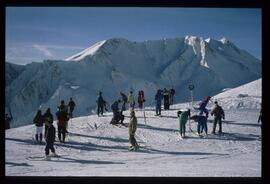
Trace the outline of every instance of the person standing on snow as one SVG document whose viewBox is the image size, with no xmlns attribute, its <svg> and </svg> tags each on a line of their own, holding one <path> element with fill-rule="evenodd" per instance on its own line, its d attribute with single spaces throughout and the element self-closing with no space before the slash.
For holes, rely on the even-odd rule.
<svg viewBox="0 0 270 184">
<path fill-rule="evenodd" d="M 61 143 L 65 143 L 65 139 L 67 131 L 66 129 L 67 127 L 67 122 L 69 119 L 68 114 L 66 108 L 65 104 L 64 106 L 64 102 L 62 99 L 61 104 L 58 108 L 58 110 L 56 114 L 58 121 L 57 120 L 58 130 L 58 136 L 59 140 Z M 62 140 L 61 138 L 62 136 Z"/>
<path fill-rule="evenodd" d="M 5 127 L 6 131 L 8 129 L 10 129 L 10 123 L 12 119 L 12 115 L 10 118 L 9 116 L 6 112 L 5 117 Z"/>
<path fill-rule="evenodd" d="M 122 101 L 122 105 L 121 110 L 122 112 L 126 110 L 126 104 L 128 100 L 127 96 L 123 93 L 121 91 L 120 94 Z"/>
<path fill-rule="evenodd" d="M 99 92 L 99 94 L 96 101 L 98 108 L 97 109 L 97 113 L 99 117 L 101 113 L 101 116 L 103 116 L 104 100 L 102 96 L 102 92 Z"/>
<path fill-rule="evenodd" d="M 141 89 L 138 94 L 138 107 L 141 111 L 143 107 L 143 103 L 145 102 L 144 96 L 144 93 Z"/>
<path fill-rule="evenodd" d="M 54 146 L 55 136 L 56 133 L 55 128 L 52 123 L 52 121 L 49 121 L 48 125 L 48 129 L 47 132 L 45 136 L 46 143 L 45 152 L 46 158 L 47 160 L 51 159 L 49 157 L 49 150 L 51 150 L 53 156 L 57 156 L 55 152 Z"/>
<path fill-rule="evenodd" d="M 185 126 L 187 121 L 190 116 L 190 109 L 186 110 L 188 111 L 178 111 L 179 123 L 179 132 L 181 137 L 184 138 L 185 136 L 185 129 L 186 131 Z"/>
<path fill-rule="evenodd" d="M 135 99 L 134 98 L 133 93 L 131 90 L 128 97 L 128 102 L 130 106 L 130 111 L 134 111 L 135 103 Z"/>
<path fill-rule="evenodd" d="M 77 105 L 75 103 L 72 99 L 71 97 L 70 100 L 68 104 L 69 108 L 70 116 L 70 118 L 73 118 L 73 114 L 72 114 L 75 106 Z"/>
<path fill-rule="evenodd" d="M 262 122 L 262 108 L 261 108 L 258 119 L 258 123 Z"/>
<path fill-rule="evenodd" d="M 135 138 L 135 134 L 137 127 L 137 119 L 135 115 L 135 112 L 133 111 L 131 111 L 130 116 L 131 114 L 130 118 L 129 127 L 129 141 L 130 145 L 129 150 L 131 151 L 136 150 L 138 149 L 138 145 L 136 140 Z"/>
<path fill-rule="evenodd" d="M 169 98 L 169 92 L 165 87 L 163 91 L 164 103 L 164 110 L 169 110 L 169 103 L 170 105 Z"/>
<path fill-rule="evenodd" d="M 214 120 L 212 133 L 215 134 L 216 126 L 217 122 L 219 125 L 219 129 L 218 133 L 222 133 L 222 120 L 220 119 L 225 119 L 225 115 L 223 110 L 221 106 L 219 106 L 217 101 L 213 102 L 215 103 L 215 105 L 212 111 L 211 112 L 211 116 L 215 115 L 214 116 Z"/>
<path fill-rule="evenodd" d="M 33 120 L 33 124 L 34 123 L 36 127 L 36 131 L 35 138 L 38 143 L 39 140 L 40 144 L 42 142 L 42 138 L 43 124 L 44 123 L 42 113 L 41 115 L 41 110 L 38 110 L 38 111 L 36 115 Z"/>
<path fill-rule="evenodd" d="M 161 103 L 163 96 L 162 95 L 162 91 L 159 89 L 158 88 L 156 95 L 155 94 L 156 106 L 156 116 L 161 115 Z"/>
<path fill-rule="evenodd" d="M 203 132 L 203 130 L 205 131 L 205 135 L 207 136 L 208 130 L 207 124 L 207 120 L 206 116 L 198 115 L 193 115 L 195 116 L 191 116 L 190 119 L 191 120 L 196 121 L 194 122 L 198 122 L 197 131 L 197 132 L 200 137 Z"/>
<path fill-rule="evenodd" d="M 43 116 L 44 121 L 45 125 L 45 131 L 44 136 L 46 136 L 48 128 L 50 123 L 53 123 L 53 116 L 50 111 L 50 108 L 48 108 Z"/>
<path fill-rule="evenodd" d="M 170 90 L 170 105 L 173 105 L 173 100 L 175 93 L 175 91 L 172 87 Z"/>
<path fill-rule="evenodd" d="M 198 108 L 200 111 L 199 115 L 202 115 L 204 112 L 206 114 L 206 118 L 208 118 L 208 113 L 209 113 L 207 109 L 206 108 L 206 107 L 208 103 L 211 98 L 209 95 L 207 98 L 199 103 L 199 108 Z"/>
</svg>

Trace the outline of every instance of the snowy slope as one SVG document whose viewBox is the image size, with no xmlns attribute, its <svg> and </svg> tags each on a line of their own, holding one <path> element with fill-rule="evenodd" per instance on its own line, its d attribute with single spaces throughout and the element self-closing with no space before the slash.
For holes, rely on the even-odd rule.
<svg viewBox="0 0 270 184">
<path fill-rule="evenodd" d="M 132 42 L 128 40 L 120 38 L 115 38 L 100 42 L 81 52 L 62 61 L 45 61 L 42 63 L 33 63 L 25 66 L 25 68 L 15 80 L 8 86 L 6 86 L 6 100 L 11 109 L 14 120 L 11 126 L 14 127 L 32 123 L 32 118 L 39 107 L 43 112 L 49 107 L 55 112 L 57 106 L 62 99 L 67 102 L 71 96 L 77 104 L 75 111 L 78 116 L 88 115 L 95 111 L 96 107 L 95 101 L 99 90 L 103 91 L 103 96 L 110 104 L 119 98 L 119 92 L 121 91 L 127 94 L 130 90 L 134 90 L 136 96 L 140 89 L 145 90 L 146 101 L 146 105 L 151 106 L 154 104 L 154 94 L 158 88 L 169 88 L 173 87 L 176 89 L 175 102 L 186 102 L 189 97 L 188 84 L 193 83 L 196 87 L 195 100 L 199 100 L 207 95 L 215 95 L 225 88 L 232 88 L 257 79 L 261 77 L 261 62 L 257 59 L 243 51 L 239 49 L 230 41 L 207 39 L 191 36 L 187 36 L 184 38 L 166 39 L 140 42 Z"/>
<path fill-rule="evenodd" d="M 244 85 L 228 90 L 213 97 L 216 100 L 223 106 L 227 109 L 260 109 L 261 107 L 262 87 L 262 79 L 259 79 Z"/>
<path fill-rule="evenodd" d="M 6 157 L 5 166 L 6 176 L 147 176 L 206 177 L 233 177 L 237 176 L 246 177 L 261 177 L 261 141 L 257 140 L 260 133 L 260 128 L 256 121 L 259 110 L 243 110 L 225 111 L 227 120 L 223 125 L 224 134 L 220 136 L 210 135 L 206 138 L 200 138 L 189 130 L 189 124 L 186 125 L 187 131 L 187 138 L 180 141 L 176 133 L 179 127 L 179 123 L 176 114 L 177 109 L 186 108 L 188 104 L 179 104 L 174 106 L 175 110 L 166 111 L 162 111 L 162 117 L 158 117 L 154 116 L 155 112 L 151 108 L 147 108 L 146 112 L 146 125 L 141 111 L 136 111 L 138 121 L 138 125 L 136 133 L 136 138 L 138 142 L 142 147 L 138 152 L 128 152 L 128 129 L 122 126 L 121 128 L 115 127 L 109 124 L 112 114 L 107 112 L 104 117 L 99 118 L 95 115 L 76 118 L 69 121 L 69 133 L 66 144 L 55 143 L 56 152 L 61 158 L 54 158 L 50 161 L 43 161 L 44 151 L 45 145 L 36 144 L 33 140 L 35 127 L 31 125 L 10 129 L 6 131 Z M 212 128 L 212 118 L 209 119 L 208 126 L 210 132 Z M 128 123 L 128 111 L 126 111 L 124 123 Z M 191 122 L 191 127 L 195 132 L 196 128 L 196 124 Z"/>
</svg>

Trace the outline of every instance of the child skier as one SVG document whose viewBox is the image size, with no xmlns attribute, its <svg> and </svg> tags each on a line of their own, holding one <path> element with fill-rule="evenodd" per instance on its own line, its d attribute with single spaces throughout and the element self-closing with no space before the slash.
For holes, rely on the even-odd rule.
<svg viewBox="0 0 270 184">
<path fill-rule="evenodd" d="M 45 150 L 46 160 L 49 160 L 50 159 L 49 154 L 49 150 L 51 150 L 52 154 L 52 156 L 57 156 L 57 153 L 56 155 L 54 147 L 55 135 L 55 127 L 53 125 L 52 121 L 49 121 L 47 133 L 45 136 L 46 141 L 46 145 Z"/>
</svg>

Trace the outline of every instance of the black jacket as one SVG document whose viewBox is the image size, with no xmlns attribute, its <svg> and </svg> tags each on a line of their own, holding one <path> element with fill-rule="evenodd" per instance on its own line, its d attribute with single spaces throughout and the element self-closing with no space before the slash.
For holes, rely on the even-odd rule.
<svg viewBox="0 0 270 184">
<path fill-rule="evenodd" d="M 33 121 L 34 124 L 39 127 L 43 126 L 43 121 L 44 123 L 43 119 L 43 116 L 41 115 L 36 115 Z"/>
<path fill-rule="evenodd" d="M 56 133 L 55 128 L 52 124 L 48 129 L 47 131 L 46 138 L 46 142 L 49 143 L 53 143 L 55 140 L 55 135 Z"/>
</svg>

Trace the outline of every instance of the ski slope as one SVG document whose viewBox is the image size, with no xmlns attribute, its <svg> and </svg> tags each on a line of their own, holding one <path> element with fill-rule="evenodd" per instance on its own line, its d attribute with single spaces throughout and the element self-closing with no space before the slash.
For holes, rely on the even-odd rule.
<svg viewBox="0 0 270 184">
<path fill-rule="evenodd" d="M 252 177 L 261 177 L 261 141 L 257 140 L 261 134 L 261 130 L 257 121 L 259 109 L 242 109 L 226 110 L 226 122 L 223 123 L 224 135 L 209 135 L 208 138 L 200 138 L 189 130 L 189 124 L 186 125 L 187 131 L 187 138 L 183 140 L 179 139 L 176 133 L 179 127 L 178 120 L 176 116 L 177 110 L 188 107 L 188 104 L 178 104 L 173 106 L 171 110 L 166 111 L 162 111 L 162 117 L 158 117 L 154 116 L 155 112 L 150 107 L 145 110 L 146 116 L 146 125 L 143 116 L 143 112 L 135 110 L 138 120 L 138 125 L 136 133 L 136 138 L 138 142 L 142 147 L 139 151 L 133 152 L 128 151 L 128 128 L 123 126 L 119 128 L 108 123 L 112 117 L 112 113 L 105 113 L 105 117 L 98 117 L 94 115 L 76 118 L 70 120 L 68 129 L 70 133 L 65 144 L 57 142 L 55 143 L 56 153 L 60 155 L 60 158 L 54 158 L 50 161 L 43 161 L 40 157 L 44 156 L 44 152 L 45 144 L 39 145 L 33 141 L 35 126 L 31 125 L 10 129 L 6 131 L 6 161 L 5 166 L 6 176 L 166 176 L 187 177 L 191 176 L 200 177 L 210 177 L 214 176 L 223 177 L 233 177 L 237 176 Z M 129 123 L 129 111 L 124 111 L 125 117 L 124 123 Z M 210 117 L 208 123 L 209 132 L 211 132 L 212 126 L 212 117 Z M 194 132 L 196 129 L 196 124 L 191 122 L 191 127 Z M 28 157 L 37 157 L 36 161 Z M 56 128 L 56 121 L 54 125 Z"/>
</svg>

